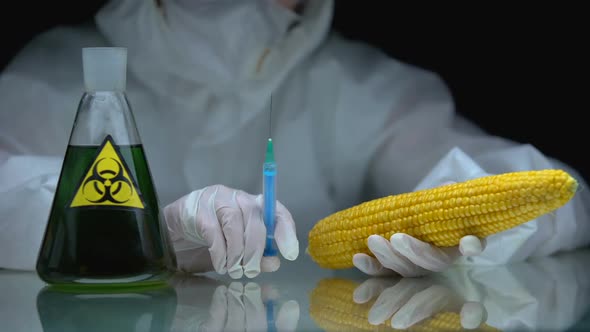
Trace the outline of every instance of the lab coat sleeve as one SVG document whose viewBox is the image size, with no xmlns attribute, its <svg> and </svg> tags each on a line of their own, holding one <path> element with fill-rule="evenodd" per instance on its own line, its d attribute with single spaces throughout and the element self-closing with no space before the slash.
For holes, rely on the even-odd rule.
<svg viewBox="0 0 590 332">
<path fill-rule="evenodd" d="M 31 101 L 22 101 L 22 97 L 37 100 L 30 91 L 34 91 L 46 101 L 51 98 L 44 90 L 43 86 L 26 79 L 16 77 L 10 74 L 0 76 L 0 108 L 2 115 L 0 137 L 0 216 L 0 267 L 13 269 L 30 270 L 34 269 L 35 263 L 59 176 L 62 156 L 44 149 L 51 142 L 58 143 L 57 136 L 42 129 L 44 125 L 42 120 L 33 116 L 33 105 L 28 105 Z M 44 112 L 41 105 L 37 105 L 39 113 Z M 61 144 L 64 149 L 67 144 Z"/>
<path fill-rule="evenodd" d="M 395 93 L 395 98 L 391 98 L 389 113 L 369 169 L 370 179 L 377 195 L 382 196 L 396 192 L 405 192 L 437 186 L 447 181 L 463 181 L 477 177 L 515 171 L 554 168 L 565 169 L 580 182 L 580 187 L 586 187 L 584 180 L 578 172 L 567 165 L 546 155 L 530 144 L 522 144 L 489 134 L 455 113 L 451 96 L 442 80 L 435 75 L 409 66 L 399 71 L 403 74 L 389 82 L 385 80 L 382 84 L 389 84 Z M 458 263 L 499 264 L 524 260 L 530 257 L 550 255 L 560 251 L 574 249 L 588 244 L 590 238 L 588 192 L 581 189 L 570 202 L 555 212 L 547 214 L 520 226 L 489 237 L 486 248 L 480 256 L 460 259 Z M 384 86 L 376 85 L 372 87 L 378 99 L 387 99 Z"/>
<path fill-rule="evenodd" d="M 66 149 L 76 110 L 82 90 L 80 49 L 75 41 L 84 40 L 82 31 L 58 29 L 39 36 L 17 54 L 0 75 L 0 268 L 27 270 L 34 270 L 39 249 L 48 219 L 50 208 L 58 181 L 62 162 Z M 92 43 L 92 39 L 88 37 L 87 42 Z M 66 41 L 72 45 L 63 45 Z"/>
<path fill-rule="evenodd" d="M 0 163 L 0 212 L 2 216 L 0 223 L 0 247 L 2 251 L 0 255 L 0 268 L 24 270 L 34 270 L 38 252 L 45 228 L 49 210 L 55 190 L 60 164 L 59 158 L 47 156 L 9 154 L 4 162 Z"/>
</svg>

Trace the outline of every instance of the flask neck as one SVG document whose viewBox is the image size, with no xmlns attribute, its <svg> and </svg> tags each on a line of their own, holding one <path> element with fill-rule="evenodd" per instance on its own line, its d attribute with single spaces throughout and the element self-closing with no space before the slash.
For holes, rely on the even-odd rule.
<svg viewBox="0 0 590 332">
<path fill-rule="evenodd" d="M 88 91 L 83 94 L 78 107 L 70 141 L 70 145 L 100 145 L 104 140 L 106 136 L 111 136 L 116 143 L 122 145 L 137 145 L 141 143 L 132 111 L 124 91 Z"/>
</svg>

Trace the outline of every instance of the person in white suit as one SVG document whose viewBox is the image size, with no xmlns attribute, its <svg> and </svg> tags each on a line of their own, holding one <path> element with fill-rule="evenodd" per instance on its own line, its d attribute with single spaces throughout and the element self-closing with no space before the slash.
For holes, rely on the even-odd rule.
<svg viewBox="0 0 590 332">
<path fill-rule="evenodd" d="M 276 242 L 283 258 L 295 260 L 306 245 L 308 231 L 322 217 L 368 199 L 504 172 L 548 168 L 565 168 L 585 186 L 582 177 L 574 169 L 529 145 L 490 135 L 456 113 L 449 90 L 438 75 L 397 60 L 364 43 L 348 40 L 330 30 L 334 0 L 295 1 L 279 0 L 216 1 L 161 0 L 110 1 L 98 11 L 93 22 L 75 27 L 56 27 L 36 37 L 7 65 L 0 78 L 0 268 L 34 270 L 73 119 L 82 91 L 81 47 L 120 46 L 128 49 L 127 91 L 178 259 L 178 270 L 193 272 L 215 271 L 239 279 L 278 269 L 281 261 L 262 257 L 265 230 L 260 213 L 260 171 L 269 124 L 269 95 L 273 96 L 272 132 L 279 167 Z M 371 235 L 368 243 L 375 257 L 359 253 L 353 257 L 356 268 L 370 275 L 399 274 L 413 277 L 443 270 L 454 264 L 501 264 L 583 247 L 590 238 L 588 218 L 588 191 L 581 191 L 560 210 L 483 240 L 469 235 L 450 253 L 399 233 L 389 239 Z"/>
</svg>

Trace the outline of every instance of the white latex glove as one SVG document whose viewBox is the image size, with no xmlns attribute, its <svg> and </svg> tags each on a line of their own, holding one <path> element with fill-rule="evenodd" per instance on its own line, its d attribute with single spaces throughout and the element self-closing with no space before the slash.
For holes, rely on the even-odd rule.
<svg viewBox="0 0 590 332">
<path fill-rule="evenodd" d="M 178 270 L 194 273 L 214 270 L 220 274 L 228 273 L 231 278 L 237 279 L 245 275 L 250 279 L 262 272 L 274 272 L 280 267 L 279 257 L 262 257 L 265 244 L 266 230 L 262 217 L 262 197 L 251 195 L 245 192 L 220 185 L 214 185 L 190 193 L 165 207 L 164 214 L 177 257 Z M 296 235 L 295 224 L 290 213 L 281 203 L 277 201 L 276 214 L 275 239 L 281 255 L 288 260 L 295 260 L 299 253 L 299 243 Z"/>
<path fill-rule="evenodd" d="M 278 291 L 273 287 L 250 282 L 244 284 L 240 282 L 233 282 L 228 285 L 210 279 L 192 276 L 172 278 L 172 283 L 178 295 L 178 309 L 174 321 L 173 331 L 281 331 L 290 332 L 296 330 L 300 316 L 300 307 L 296 300 L 282 301 Z"/>
<path fill-rule="evenodd" d="M 460 312 L 461 324 L 464 329 L 474 329 L 479 327 L 487 320 L 487 312 L 484 306 L 478 302 L 466 302 L 457 294 L 450 289 L 426 279 L 405 278 L 400 280 L 372 278 L 364 282 L 355 289 L 353 296 L 354 302 L 360 304 L 366 303 L 377 297 L 370 310 L 368 316 L 369 323 L 373 325 L 379 325 L 391 318 L 391 326 L 396 329 L 406 329 L 435 316 L 439 313 L 448 312 Z"/>
<path fill-rule="evenodd" d="M 480 254 L 485 247 L 485 239 L 481 240 L 471 235 L 461 238 L 459 246 L 444 248 L 434 246 L 403 233 L 395 233 L 389 240 L 377 235 L 371 235 L 368 239 L 368 247 L 375 257 L 362 253 L 353 255 L 353 263 L 356 268 L 369 275 L 376 276 L 383 276 L 399 274 L 404 277 L 414 277 L 423 276 L 433 272 L 442 272 L 452 265 L 459 256 L 474 256 Z"/>
<path fill-rule="evenodd" d="M 442 248 L 434 246 L 403 233 L 395 233 L 388 239 L 378 235 L 371 235 L 368 239 L 368 248 L 375 257 L 362 253 L 354 254 L 353 259 L 354 266 L 366 274 L 374 276 L 382 276 L 398 274 L 404 277 L 416 277 L 426 275 L 433 272 L 440 272 L 445 270 L 450 266 L 461 256 L 477 256 L 485 249 L 485 239 L 480 239 L 472 235 L 464 236 L 458 246 Z M 447 185 L 456 182 L 448 181 L 441 185 Z"/>
</svg>

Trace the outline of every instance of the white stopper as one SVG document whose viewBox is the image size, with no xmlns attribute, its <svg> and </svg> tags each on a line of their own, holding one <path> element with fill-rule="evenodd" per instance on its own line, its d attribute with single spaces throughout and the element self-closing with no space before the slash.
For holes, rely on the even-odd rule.
<svg viewBox="0 0 590 332">
<path fill-rule="evenodd" d="M 126 90 L 127 49 L 118 47 L 91 47 L 89 48 L 83 48 L 83 63 L 84 83 L 86 91 L 90 92 L 95 91 L 122 91 Z"/>
</svg>

